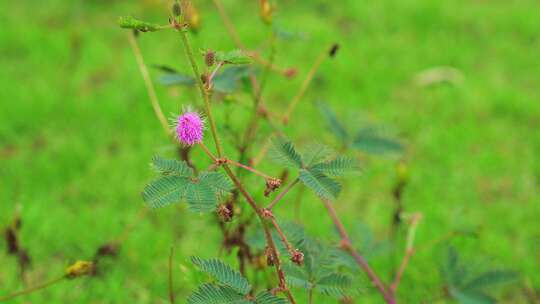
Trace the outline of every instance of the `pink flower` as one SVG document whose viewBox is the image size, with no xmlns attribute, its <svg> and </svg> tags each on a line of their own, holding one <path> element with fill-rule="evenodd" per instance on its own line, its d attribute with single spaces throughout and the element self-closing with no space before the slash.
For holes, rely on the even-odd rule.
<svg viewBox="0 0 540 304">
<path fill-rule="evenodd" d="M 196 112 L 190 111 L 178 116 L 177 123 L 175 128 L 177 139 L 182 143 L 189 146 L 202 142 L 204 126 L 204 122 L 200 115 Z"/>
</svg>

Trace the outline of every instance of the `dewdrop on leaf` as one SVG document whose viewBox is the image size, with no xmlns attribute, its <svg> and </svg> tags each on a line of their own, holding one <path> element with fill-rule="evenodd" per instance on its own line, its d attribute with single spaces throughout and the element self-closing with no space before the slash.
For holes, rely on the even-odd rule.
<svg viewBox="0 0 540 304">
<path fill-rule="evenodd" d="M 201 143 L 203 138 L 204 125 L 204 121 L 201 117 L 199 113 L 192 111 L 188 111 L 178 116 L 175 127 L 176 137 L 182 144 L 189 146 L 193 146 L 194 144 Z"/>
</svg>

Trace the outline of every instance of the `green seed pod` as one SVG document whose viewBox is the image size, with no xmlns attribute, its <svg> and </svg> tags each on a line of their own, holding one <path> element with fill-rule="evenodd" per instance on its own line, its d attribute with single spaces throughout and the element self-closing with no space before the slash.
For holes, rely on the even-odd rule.
<svg viewBox="0 0 540 304">
<path fill-rule="evenodd" d="M 173 4 L 172 9 L 173 14 L 175 17 L 179 17 L 180 16 L 182 12 L 180 3 L 177 1 Z"/>
<path fill-rule="evenodd" d="M 161 26 L 159 25 L 146 22 L 136 19 L 130 16 L 122 16 L 118 18 L 118 23 L 122 28 L 133 29 L 143 32 L 146 32 L 151 31 L 151 32 L 160 30 Z"/>
</svg>

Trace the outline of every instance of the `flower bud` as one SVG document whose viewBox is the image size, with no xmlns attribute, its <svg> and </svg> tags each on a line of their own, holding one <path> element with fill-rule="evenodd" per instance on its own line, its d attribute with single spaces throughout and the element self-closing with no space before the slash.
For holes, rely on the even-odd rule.
<svg viewBox="0 0 540 304">
<path fill-rule="evenodd" d="M 230 206 L 226 204 L 222 204 L 218 206 L 217 211 L 218 214 L 220 218 L 223 222 L 231 222 L 234 214 L 232 209 L 231 206 Z"/>
<path fill-rule="evenodd" d="M 66 277 L 70 278 L 70 279 L 82 276 L 91 274 L 93 273 L 95 269 L 95 265 L 93 262 L 87 261 L 76 261 L 76 262 L 68 267 L 65 271 L 65 273 Z"/>
<path fill-rule="evenodd" d="M 180 16 L 182 12 L 180 3 L 177 1 L 173 4 L 172 9 L 173 14 L 175 17 L 179 17 Z"/>
<path fill-rule="evenodd" d="M 266 188 L 264 192 L 264 196 L 268 198 L 269 194 L 273 192 L 280 187 L 282 182 L 281 181 L 280 179 L 271 178 L 267 178 L 266 181 Z"/>
<path fill-rule="evenodd" d="M 269 1 L 267 0 L 260 0 L 260 15 L 262 19 L 265 23 L 270 24 L 272 21 L 272 15 L 273 9 Z"/>
<path fill-rule="evenodd" d="M 205 62 L 208 67 L 210 67 L 214 65 L 215 63 L 215 51 L 211 50 L 208 50 L 205 54 Z"/>
</svg>

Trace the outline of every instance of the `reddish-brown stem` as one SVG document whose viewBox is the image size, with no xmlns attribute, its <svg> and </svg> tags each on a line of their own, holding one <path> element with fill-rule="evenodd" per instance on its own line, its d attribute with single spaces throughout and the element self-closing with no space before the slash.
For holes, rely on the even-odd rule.
<svg viewBox="0 0 540 304">
<path fill-rule="evenodd" d="M 270 219 L 277 232 L 283 243 L 286 247 L 288 252 L 289 252 L 292 256 L 294 249 L 284 234 L 277 222 L 275 218 L 276 217 L 271 216 Z"/>
<path fill-rule="evenodd" d="M 273 201 L 269 204 L 267 208 L 268 210 L 272 210 L 273 207 L 290 191 L 299 181 L 299 179 L 297 178 L 279 193 Z"/>
<path fill-rule="evenodd" d="M 341 248 L 352 256 L 360 267 L 364 270 L 372 282 L 379 291 L 385 300 L 389 304 L 395 304 L 396 302 L 392 295 L 386 289 L 386 288 L 380 279 L 376 274 L 371 268 L 363 256 L 359 254 L 356 250 L 352 245 L 348 234 L 346 230 L 338 216 L 331 202 L 326 199 L 320 198 L 326 208 L 341 238 Z"/>
<path fill-rule="evenodd" d="M 218 160 L 204 144 L 205 143 L 200 142 L 199 145 L 202 148 L 206 155 L 207 154 L 214 162 L 214 163 L 218 162 Z"/>
<path fill-rule="evenodd" d="M 276 179 L 255 169 L 249 166 L 241 164 L 241 163 L 234 161 L 235 160 L 226 159 L 226 163 L 242 168 L 247 170 L 266 179 Z"/>
<path fill-rule="evenodd" d="M 271 250 L 275 258 L 275 265 L 276 273 L 278 274 L 280 289 L 285 292 L 286 295 L 290 302 L 294 304 L 296 303 L 292 294 L 287 287 L 285 279 L 285 275 L 281 267 L 281 263 L 279 258 L 279 254 L 272 239 L 270 231 L 265 221 L 265 218 L 263 214 L 262 209 L 258 208 L 256 202 L 246 190 L 239 180 L 234 174 L 228 165 L 224 163 L 223 167 L 228 176 L 231 178 L 236 187 L 248 202 L 253 209 L 257 215 L 262 225 L 264 230 L 267 243 Z"/>
</svg>

